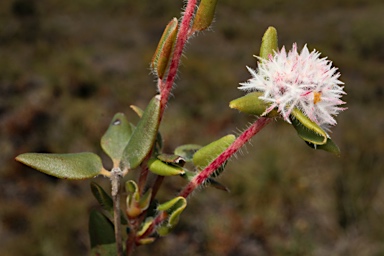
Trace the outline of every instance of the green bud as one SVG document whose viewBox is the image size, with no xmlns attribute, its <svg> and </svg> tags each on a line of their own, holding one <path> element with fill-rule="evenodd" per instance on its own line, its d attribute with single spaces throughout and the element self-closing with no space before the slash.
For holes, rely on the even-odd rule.
<svg viewBox="0 0 384 256">
<path fill-rule="evenodd" d="M 198 9 L 195 16 L 193 24 L 192 29 L 193 32 L 197 31 L 201 31 L 207 29 L 211 24 L 213 20 L 217 3 L 217 0 L 201 0 L 200 5 L 199 3 Z"/>
<path fill-rule="evenodd" d="M 151 62 L 151 67 L 152 71 L 156 73 L 159 78 L 162 79 L 164 75 L 171 55 L 174 42 L 175 42 L 178 28 L 178 20 L 174 17 L 167 25 L 159 42 L 156 50 Z"/>
<path fill-rule="evenodd" d="M 231 101 L 229 105 L 230 108 L 239 110 L 241 112 L 248 114 L 254 115 L 261 116 L 269 106 L 269 104 L 258 98 L 264 94 L 261 92 L 254 92 L 246 94 L 246 95 Z M 277 110 L 274 109 L 265 116 L 268 117 L 274 117 L 279 115 L 277 111 Z"/>
<path fill-rule="evenodd" d="M 185 170 L 181 167 L 172 165 L 165 163 L 160 160 L 156 158 L 153 158 L 148 161 L 148 167 L 150 171 L 158 175 L 163 176 L 173 176 L 177 175 L 184 174 Z"/>
<path fill-rule="evenodd" d="M 236 137 L 234 135 L 230 134 L 230 135 L 225 136 L 203 147 L 196 152 L 193 157 L 193 164 L 201 170 L 208 166 L 210 162 L 214 160 L 217 157 L 226 149 L 233 143 Z"/>
<path fill-rule="evenodd" d="M 262 43 L 260 49 L 260 57 L 264 59 L 268 59 L 268 56 L 278 50 L 278 43 L 277 30 L 273 27 L 269 27 L 266 31 L 262 39 Z"/>
</svg>

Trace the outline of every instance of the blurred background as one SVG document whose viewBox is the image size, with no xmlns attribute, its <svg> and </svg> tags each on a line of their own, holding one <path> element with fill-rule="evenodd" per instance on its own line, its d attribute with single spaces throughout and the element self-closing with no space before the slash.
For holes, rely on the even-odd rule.
<svg viewBox="0 0 384 256">
<path fill-rule="evenodd" d="M 344 98 L 349 109 L 337 116 L 338 124 L 331 135 L 342 151 L 341 157 L 310 149 L 296 135 L 293 128 L 282 122 L 273 122 L 231 161 L 220 179 L 232 192 L 226 193 L 209 187 L 194 194 L 177 227 L 170 235 L 136 251 L 137 255 L 322 255 L 384 255 L 384 135 L 383 105 L 384 95 L 384 4 L 382 0 L 332 0 L 314 1 L 292 0 L 221 0 L 218 5 L 216 19 L 212 29 L 190 40 L 185 52 L 175 89 L 161 127 L 166 152 L 171 152 L 180 144 L 193 143 L 203 145 L 228 133 L 237 134 L 255 119 L 228 108 L 229 101 L 242 95 L 236 86 L 250 77 L 244 66 L 255 67 L 261 37 L 269 25 L 278 29 L 280 47 L 285 44 L 289 49 L 295 41 L 301 48 L 306 42 L 310 50 L 316 49 L 329 57 L 340 70 L 347 94 Z M 0 4 L 0 249 L 0 255 L 85 255 L 89 253 L 88 214 L 97 204 L 89 189 L 89 181 L 75 181 L 59 180 L 33 170 L 14 161 L 16 155 L 26 152 L 51 152 L 58 153 L 92 151 L 102 155 L 105 166 L 110 167 L 111 163 L 100 150 L 99 141 L 115 112 L 124 112 L 134 124 L 138 119 L 129 106 L 134 104 L 144 108 L 156 91 L 154 77 L 150 75 L 149 63 L 164 27 L 172 17 L 179 17 L 183 0 L 143 0 L 139 1 L 117 0 L 2 0 Z M 175 196 L 184 183 L 178 179 L 172 178 L 166 181 L 159 196 L 162 201 Z M 109 190 L 108 181 L 102 178 L 95 178 L 105 189 Z"/>
</svg>

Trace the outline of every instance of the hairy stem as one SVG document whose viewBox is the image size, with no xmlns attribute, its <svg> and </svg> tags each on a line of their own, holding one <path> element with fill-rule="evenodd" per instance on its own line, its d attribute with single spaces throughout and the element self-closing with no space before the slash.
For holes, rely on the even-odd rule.
<svg viewBox="0 0 384 256">
<path fill-rule="evenodd" d="M 196 6 L 197 0 L 189 0 L 186 7 L 178 32 L 175 47 L 173 52 L 173 56 L 171 62 L 166 80 L 164 85 L 159 86 L 161 90 L 161 100 L 160 104 L 162 113 L 164 112 L 176 76 L 183 50 L 186 42 L 188 38 L 190 28 L 193 16 Z"/>
<path fill-rule="evenodd" d="M 115 237 L 117 249 L 117 255 L 119 256 L 123 256 L 122 238 L 121 231 L 120 200 L 120 181 L 122 177 L 122 171 L 118 168 L 114 168 L 111 172 L 111 177 L 112 192 L 112 196 L 114 208 L 114 221 Z"/>
<path fill-rule="evenodd" d="M 208 178 L 211 176 L 214 171 L 218 168 L 243 146 L 247 142 L 265 126 L 272 120 L 269 118 L 260 117 L 233 142 L 229 147 L 214 160 L 204 169 L 190 181 L 187 185 L 178 195 L 186 198 L 198 187 Z"/>
</svg>

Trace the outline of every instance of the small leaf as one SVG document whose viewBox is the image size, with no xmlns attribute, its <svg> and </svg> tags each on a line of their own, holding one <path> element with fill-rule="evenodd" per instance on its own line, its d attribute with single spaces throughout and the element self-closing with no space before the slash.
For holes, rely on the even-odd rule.
<svg viewBox="0 0 384 256">
<path fill-rule="evenodd" d="M 168 222 L 171 227 L 175 226 L 178 223 L 179 217 L 182 212 L 186 207 L 187 206 L 187 202 L 185 198 L 181 197 L 171 209 L 170 212 L 170 214 Z"/>
<path fill-rule="evenodd" d="M 144 224 L 143 223 L 141 229 L 136 233 L 137 237 L 139 237 L 145 234 L 145 233 L 151 225 L 154 219 L 152 218 L 154 217 L 150 217 L 145 219 Z"/>
<path fill-rule="evenodd" d="M 183 197 L 177 197 L 175 198 L 174 198 L 164 203 L 157 206 L 157 210 L 160 211 L 167 211 L 173 207 L 180 199 L 181 201 Z"/>
<path fill-rule="evenodd" d="M 299 136 L 300 137 L 307 142 L 317 145 L 322 145 L 326 143 L 328 137 L 325 131 L 314 122 L 312 121 L 299 110 L 296 108 L 294 108 L 291 113 L 291 118 L 290 118 L 293 126 L 296 130 Z"/>
<path fill-rule="evenodd" d="M 236 137 L 234 135 L 230 134 L 223 137 L 203 147 L 195 153 L 193 157 L 193 164 L 201 170 L 208 166 L 210 162 L 214 160 L 217 157 L 231 145 L 234 141 Z"/>
<path fill-rule="evenodd" d="M 90 184 L 92 193 L 104 210 L 106 211 L 112 216 L 114 215 L 113 202 L 112 198 L 105 191 L 101 186 L 94 182 L 91 182 Z M 121 217 L 121 224 L 126 225 L 127 223 L 126 218 L 125 220 L 122 210 L 120 215 Z"/>
<path fill-rule="evenodd" d="M 192 31 L 201 31 L 207 29 L 211 24 L 213 20 L 217 3 L 218 0 L 201 0 L 193 22 Z"/>
<path fill-rule="evenodd" d="M 101 146 L 104 151 L 113 161 L 117 166 L 121 159 L 124 149 L 127 145 L 133 131 L 133 130 L 130 124 L 122 113 L 117 113 L 113 118 L 106 132 L 103 136 L 101 140 Z"/>
<path fill-rule="evenodd" d="M 178 28 L 178 20 L 174 17 L 167 25 L 159 42 L 156 50 L 151 62 L 151 68 L 157 75 L 161 80 L 164 75 L 171 55 L 174 42 L 175 42 Z"/>
<path fill-rule="evenodd" d="M 273 27 L 269 27 L 266 31 L 262 39 L 262 43 L 260 49 L 260 57 L 263 59 L 268 59 L 269 55 L 275 53 L 273 52 L 278 50 L 278 45 L 277 30 Z"/>
<path fill-rule="evenodd" d="M 246 95 L 231 101 L 229 105 L 230 108 L 239 110 L 241 112 L 248 114 L 254 115 L 261 116 L 270 105 L 264 101 L 258 98 L 264 94 L 261 92 L 252 92 L 247 94 Z M 265 116 L 268 117 L 274 117 L 279 115 L 277 111 L 277 110 L 274 109 Z"/>
<path fill-rule="evenodd" d="M 217 189 L 227 192 L 231 192 L 230 191 L 227 187 L 222 184 L 211 178 L 208 178 L 206 181 L 206 183 Z"/>
<path fill-rule="evenodd" d="M 130 106 L 133 111 L 141 118 L 144 112 L 144 110 L 143 110 L 139 107 L 135 105 L 132 105 Z"/>
<path fill-rule="evenodd" d="M 148 161 L 148 167 L 150 171 L 158 175 L 165 176 L 173 176 L 182 174 L 185 172 L 182 167 L 175 166 L 168 164 L 165 163 L 155 158 L 153 158 Z"/>
<path fill-rule="evenodd" d="M 109 212 L 113 211 L 113 201 L 111 197 L 107 194 L 101 186 L 94 182 L 91 182 L 90 184 L 92 193 L 104 210 L 108 211 Z"/>
<path fill-rule="evenodd" d="M 194 144 L 187 144 L 178 147 L 174 150 L 174 154 L 179 156 L 183 158 L 186 162 L 191 162 L 193 158 L 193 156 L 202 146 Z"/>
<path fill-rule="evenodd" d="M 152 196 L 152 190 L 150 187 L 141 197 L 139 201 L 138 205 L 142 211 L 143 211 L 147 210 L 150 204 Z"/>
<path fill-rule="evenodd" d="M 128 180 L 125 184 L 125 188 L 128 193 L 129 193 L 126 198 L 126 212 L 127 216 L 131 219 L 135 218 L 140 215 L 143 211 L 140 206 L 139 201 L 140 203 L 140 195 L 138 187 L 136 183 L 132 180 Z"/>
<path fill-rule="evenodd" d="M 92 210 L 90 214 L 89 221 L 89 232 L 91 245 L 91 249 L 99 245 L 101 245 L 115 243 L 115 237 L 113 224 L 102 214 L 96 210 Z"/>
<path fill-rule="evenodd" d="M 157 209 L 163 211 L 167 211 L 169 215 L 168 220 L 161 225 L 157 228 L 157 233 L 161 236 L 163 236 L 169 233 L 170 229 L 174 227 L 177 223 L 180 215 L 187 205 L 187 202 L 185 198 L 181 197 L 177 197 L 161 205 L 159 205 Z"/>
<path fill-rule="evenodd" d="M 321 145 L 317 145 L 307 142 L 305 143 L 308 145 L 312 148 L 317 149 L 324 150 L 331 153 L 335 154 L 336 156 L 340 156 L 340 150 L 338 146 L 329 138 L 328 137 L 326 144 Z"/>
<path fill-rule="evenodd" d="M 140 165 L 144 158 L 149 154 L 154 143 L 156 139 L 157 134 L 159 125 L 160 113 L 160 96 L 155 96 L 150 102 L 144 112 L 142 117 L 139 122 L 130 139 L 124 151 L 122 161 L 123 165 L 131 169 L 133 169 Z"/>
<path fill-rule="evenodd" d="M 22 154 L 16 157 L 16 160 L 22 163 L 35 169 L 45 173 L 59 178 L 70 179 L 81 179 L 92 178 L 100 174 L 104 170 L 102 164 L 100 157 L 93 153 L 83 152 L 84 153 L 66 154 L 59 154 L 37 153 L 28 153 Z"/>
</svg>

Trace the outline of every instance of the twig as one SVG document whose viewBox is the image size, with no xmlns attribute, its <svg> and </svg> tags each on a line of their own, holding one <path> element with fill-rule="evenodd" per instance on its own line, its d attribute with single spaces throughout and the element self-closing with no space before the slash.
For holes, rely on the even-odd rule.
<svg viewBox="0 0 384 256">
<path fill-rule="evenodd" d="M 248 141 L 263 128 L 263 127 L 269 123 L 272 119 L 268 118 L 260 117 L 231 144 L 227 149 L 214 160 L 203 170 L 190 181 L 187 185 L 178 195 L 186 198 L 190 195 L 192 191 L 202 184 L 206 179 L 210 177 L 214 171 L 218 168 L 226 161 L 235 153 Z"/>
<path fill-rule="evenodd" d="M 119 256 L 123 256 L 122 237 L 121 231 L 120 200 L 120 181 L 122 177 L 122 172 L 120 168 L 113 168 L 111 172 L 111 178 L 110 176 L 112 188 L 112 196 L 114 208 L 114 222 L 115 236 L 117 251 L 117 255 Z"/>
</svg>

